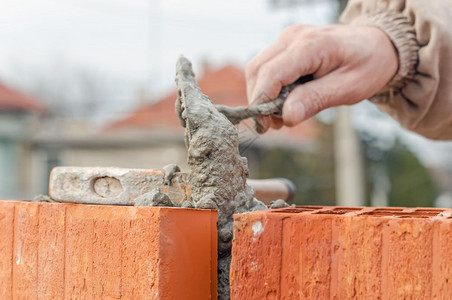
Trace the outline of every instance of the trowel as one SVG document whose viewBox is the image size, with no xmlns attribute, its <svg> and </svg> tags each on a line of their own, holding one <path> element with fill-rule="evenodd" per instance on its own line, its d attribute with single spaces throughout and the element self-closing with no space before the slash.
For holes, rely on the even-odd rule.
<svg viewBox="0 0 452 300">
<path fill-rule="evenodd" d="M 223 105 L 216 105 L 217 110 L 223 114 L 233 125 L 239 124 L 243 120 L 250 118 L 256 118 L 262 116 L 268 116 L 270 115 L 281 118 L 282 116 L 282 111 L 284 103 L 287 97 L 291 91 L 301 84 L 313 80 L 313 75 L 309 74 L 301 77 L 291 84 L 283 87 L 280 92 L 278 96 L 270 101 L 264 103 L 254 104 L 247 106 L 231 107 Z M 257 128 L 256 128 L 259 133 L 261 132 L 260 124 L 256 121 Z"/>
</svg>

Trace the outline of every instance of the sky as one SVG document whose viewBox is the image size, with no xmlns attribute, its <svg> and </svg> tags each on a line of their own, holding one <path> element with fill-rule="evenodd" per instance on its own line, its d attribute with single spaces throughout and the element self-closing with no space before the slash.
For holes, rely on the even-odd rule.
<svg viewBox="0 0 452 300">
<path fill-rule="evenodd" d="M 97 120 L 107 122 L 123 117 L 136 108 L 139 103 L 137 95 L 139 91 L 144 91 L 149 102 L 157 99 L 174 88 L 174 67 L 177 57 L 182 54 L 192 61 L 196 73 L 200 74 L 203 63 L 207 62 L 215 68 L 231 62 L 242 68 L 252 57 L 276 40 L 283 28 L 295 23 L 325 25 L 334 20 L 336 8 L 334 1 L 307 1 L 307 5 L 289 9 L 277 9 L 270 5 L 270 1 L 256 0 L 221 0 L 147 0 L 2 0 L 0 14 L 0 81 L 25 90 L 36 90 L 40 85 L 49 84 L 63 87 L 59 93 L 68 93 L 72 101 L 78 101 L 81 91 L 65 88 L 64 82 L 87 74 L 107 87 L 102 94 L 101 108 L 96 116 Z M 372 131 L 387 143 L 399 136 L 406 141 L 425 163 L 441 165 L 452 150 L 451 142 L 433 142 L 401 129 L 397 123 L 385 115 L 374 113 L 376 109 L 369 104 L 364 103 L 353 108 L 354 120 L 357 127 Z"/>
<path fill-rule="evenodd" d="M 186 1 L 180 0 L 130 0 L 3 0 L 0 12 L 0 79 L 15 85 L 26 85 L 37 77 L 55 76 L 60 78 L 84 70 L 116 83 L 109 96 L 109 103 L 121 110 L 133 108 L 137 90 L 145 90 L 150 98 L 157 98 L 174 87 L 174 67 L 177 57 L 182 54 L 194 62 L 195 71 L 199 70 L 203 62 L 210 62 L 214 67 L 231 62 L 241 67 L 256 54 L 275 40 L 283 28 L 292 23 L 328 24 L 334 16 L 335 6 L 327 1 L 321 1 L 319 5 L 310 5 L 295 9 L 273 9 L 268 1 L 256 0 L 239 1 L 195 0 Z"/>
</svg>

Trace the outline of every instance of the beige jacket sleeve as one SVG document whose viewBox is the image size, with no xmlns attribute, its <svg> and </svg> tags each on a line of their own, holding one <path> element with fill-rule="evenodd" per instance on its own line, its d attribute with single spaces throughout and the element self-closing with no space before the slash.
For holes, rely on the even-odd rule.
<svg viewBox="0 0 452 300">
<path fill-rule="evenodd" d="M 403 127 L 432 139 L 452 140 L 452 2 L 448 0 L 438 0 L 434 1 L 422 0 L 350 0 L 347 7 L 341 17 L 341 23 L 356 25 L 370 25 L 378 27 L 387 33 L 396 48 L 399 58 L 399 68 L 396 75 L 384 89 L 370 99 L 384 111 L 400 122 Z"/>
</svg>

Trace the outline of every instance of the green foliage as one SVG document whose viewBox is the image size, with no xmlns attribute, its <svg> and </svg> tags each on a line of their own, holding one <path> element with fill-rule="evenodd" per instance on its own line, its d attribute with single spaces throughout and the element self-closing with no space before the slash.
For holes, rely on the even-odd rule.
<svg viewBox="0 0 452 300">
<path fill-rule="evenodd" d="M 283 177 L 292 180 L 297 188 L 295 201 L 297 205 L 335 205 L 334 149 L 332 125 L 320 124 L 322 127 L 321 134 L 314 145 L 291 149 L 286 147 L 262 148 L 253 146 L 244 153 L 249 159 L 251 178 L 268 178 Z M 366 205 L 371 205 L 371 194 L 373 190 L 381 188 L 376 182 L 375 170 L 380 170 L 379 175 L 384 177 L 384 181 L 388 183 L 387 188 L 383 193 L 387 196 L 389 206 L 431 206 L 438 195 L 438 191 L 428 171 L 411 151 L 399 142 L 385 150 L 379 145 L 380 141 L 373 140 L 368 136 L 361 135 L 362 150 L 365 157 L 366 195 Z"/>
<path fill-rule="evenodd" d="M 402 144 L 397 141 L 395 145 L 389 150 L 380 150 L 370 141 L 364 141 L 363 145 L 365 146 L 368 186 L 372 188 L 372 178 L 370 171 L 374 167 L 383 167 L 386 171 L 390 186 L 388 194 L 389 206 L 406 206 L 411 207 L 422 206 L 426 207 L 433 206 L 434 199 L 438 196 L 438 190 L 433 181 L 428 171 L 420 162 L 414 154 Z"/>
<path fill-rule="evenodd" d="M 334 205 L 335 192 L 334 185 L 334 158 L 332 137 L 330 125 L 321 125 L 325 127 L 321 136 L 312 149 L 305 149 L 301 152 L 300 149 L 291 149 L 281 147 L 268 149 L 260 149 L 256 148 L 250 149 L 245 153 L 248 157 L 250 161 L 250 172 L 252 178 L 268 178 L 283 177 L 291 180 L 297 186 L 295 204 L 300 205 Z"/>
</svg>

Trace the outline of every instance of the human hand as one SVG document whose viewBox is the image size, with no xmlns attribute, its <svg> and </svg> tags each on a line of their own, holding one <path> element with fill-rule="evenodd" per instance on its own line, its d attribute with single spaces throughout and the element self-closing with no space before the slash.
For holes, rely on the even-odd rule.
<svg viewBox="0 0 452 300">
<path fill-rule="evenodd" d="M 284 30 L 276 42 L 253 58 L 246 67 L 247 94 L 249 102 L 255 104 L 264 101 L 268 101 L 277 97 L 282 87 L 292 83 L 300 77 L 309 74 L 313 74 L 314 79 L 295 88 L 288 96 L 284 104 L 282 119 L 274 117 L 262 117 L 258 120 L 264 132 L 270 127 L 277 129 L 284 125 L 293 126 L 327 108 L 340 105 L 350 105 L 372 96 L 381 90 L 394 76 L 398 67 L 398 59 L 396 51 L 388 36 L 380 29 L 370 26 L 338 25 L 319 27 L 315 26 L 295 25 Z"/>
</svg>

